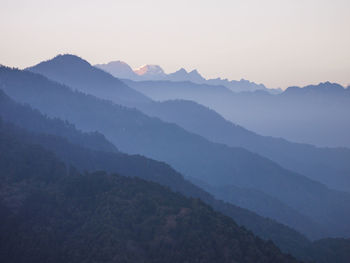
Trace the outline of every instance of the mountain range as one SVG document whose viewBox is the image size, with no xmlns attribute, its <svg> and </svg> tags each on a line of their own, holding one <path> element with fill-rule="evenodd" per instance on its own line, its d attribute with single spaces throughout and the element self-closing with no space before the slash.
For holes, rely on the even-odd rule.
<svg viewBox="0 0 350 263">
<path fill-rule="evenodd" d="M 258 102 L 273 98 L 272 104 L 279 100 L 301 108 L 310 103 L 312 107 L 324 105 L 327 97 L 330 113 L 346 109 L 348 90 L 339 85 L 327 82 L 302 88 L 292 87 L 277 96 L 263 91 L 235 93 L 225 86 L 220 86 L 167 80 L 137 81 L 116 78 L 74 55 L 60 55 L 22 71 L 0 66 L 0 145 L 2 149 L 0 161 L 0 215 L 2 219 L 1 258 L 15 262 L 30 261 L 47 260 L 106 261 L 112 257 L 127 262 L 138 260 L 159 261 L 176 252 L 173 262 L 182 262 L 185 258 L 194 263 L 200 257 L 203 263 L 219 257 L 223 263 L 232 258 L 239 262 L 294 262 L 292 257 L 284 255 L 270 242 L 262 241 L 270 239 L 284 252 L 291 253 L 300 260 L 322 262 L 347 262 L 350 230 L 348 226 L 350 193 L 338 190 L 348 191 L 349 150 L 345 148 L 323 148 L 260 135 L 231 122 L 206 106 L 203 96 L 214 105 L 221 99 L 223 104 L 234 101 L 234 97 L 254 99 Z M 154 101 L 140 88 L 143 84 L 156 89 L 162 85 L 173 85 L 176 97 L 179 87 L 186 95 L 187 87 L 196 99 L 190 100 Z M 206 224 L 206 241 L 228 239 L 228 247 L 213 250 L 187 250 L 176 244 L 190 244 L 204 249 L 209 243 L 202 242 L 202 229 Z M 182 211 L 186 202 L 182 195 L 202 199 L 206 204 L 192 206 L 190 215 L 185 214 L 188 225 L 182 223 L 182 216 L 162 211 Z M 165 72 L 158 66 L 149 65 L 136 70 L 133 74 L 158 76 Z M 224 222 L 218 220 L 222 213 L 226 215 L 234 232 L 227 233 L 227 237 L 211 235 L 230 227 L 219 228 Z M 102 246 L 88 247 L 89 237 L 97 238 Z M 14 233 L 20 233 L 20 248 L 14 238 Z M 208 214 L 214 223 L 203 224 Z M 83 258 L 71 251 L 86 251 Z M 169 96 L 167 87 L 159 95 Z M 243 228 L 238 228 L 237 224 L 250 230 L 262 240 Z M 124 202 L 129 204 L 126 210 L 121 210 Z M 176 200 L 181 202 L 180 208 L 171 200 Z M 174 77 L 186 73 L 181 70 Z M 198 97 L 203 100 L 202 105 L 197 102 Z M 195 70 L 190 76 L 200 75 Z M 309 239 L 325 238 L 314 242 Z M 258 241 L 245 243 L 246 239 Z M 329 124 L 327 117 L 322 121 Z M 102 212 L 92 214 L 97 209 Z"/>
<path fill-rule="evenodd" d="M 235 147 L 242 147 L 252 152 L 257 153 L 274 161 L 284 167 L 298 172 L 314 180 L 319 181 L 334 189 L 350 191 L 350 150 L 344 149 L 335 149 L 319 148 L 304 144 L 292 143 L 282 139 L 262 136 L 227 121 L 214 111 L 190 101 L 179 100 L 162 102 L 134 103 L 132 106 L 153 117 L 157 117 L 166 122 L 174 123 L 191 132 L 199 135 L 211 141 Z M 47 69 L 41 70 L 41 67 L 51 68 L 45 64 L 55 63 L 57 58 L 49 62 L 40 64 L 29 69 L 47 76 L 57 81 L 82 91 L 87 91 L 79 87 L 89 86 L 91 82 L 72 74 L 70 79 L 66 79 L 64 70 L 69 69 L 73 72 L 77 70 L 68 61 L 61 70 L 59 68 L 49 71 Z M 110 92 L 102 87 L 92 86 L 90 94 L 105 99 L 118 103 L 118 101 L 112 98 L 121 96 L 118 91 Z M 105 82 L 105 75 L 96 69 L 94 76 L 100 84 Z M 228 96 L 231 92 L 224 88 L 217 92 L 218 96 Z M 83 75 L 88 74 L 93 70 L 86 71 Z M 199 88 L 203 90 L 202 84 Z M 183 89 L 189 88 L 185 85 Z M 337 88 L 341 91 L 341 86 Z M 80 59 L 76 57 L 77 62 Z"/>
<path fill-rule="evenodd" d="M 69 120 L 83 130 L 98 130 L 105 135 L 122 151 L 129 153 L 139 153 L 158 160 L 167 162 L 186 176 L 198 179 L 217 187 L 233 185 L 242 188 L 258 190 L 272 198 L 276 198 L 286 206 L 296 210 L 314 222 L 308 227 L 302 224 L 295 225 L 299 220 L 291 220 L 294 227 L 309 235 L 320 235 L 322 231 L 312 231 L 319 224 L 324 226 L 335 220 L 333 234 L 337 235 L 346 233 L 347 226 L 345 222 L 347 207 L 341 200 L 347 199 L 347 194 L 329 190 L 324 186 L 283 168 L 267 159 L 239 148 L 232 148 L 219 144 L 215 144 L 200 137 L 189 133 L 172 124 L 167 124 L 148 117 L 136 111 L 118 107 L 78 93 L 73 93 L 68 89 L 44 79 L 22 90 L 21 86 L 15 85 L 8 78 L 4 86 L 7 93 L 12 96 L 19 94 L 15 99 L 28 103 L 49 115 Z M 325 210 L 318 207 L 319 203 L 327 204 L 330 208 Z M 28 72 L 10 72 L 18 74 L 32 78 Z M 49 93 L 39 92 L 35 90 L 45 86 Z M 58 77 L 61 71 L 57 70 L 56 75 L 51 77 Z M 33 93 L 42 95 L 41 97 L 29 95 Z M 328 202 L 324 202 L 318 198 L 325 198 Z M 291 224 L 287 219 L 284 223 Z M 286 191 L 286 189 L 293 189 L 293 191 Z M 100 92 L 96 86 L 96 92 Z M 60 101 L 60 97 L 65 99 Z M 82 105 L 90 105 L 86 107 Z"/>
<path fill-rule="evenodd" d="M 94 66 L 99 68 L 109 73 L 118 78 L 123 79 L 128 79 L 136 81 L 159 80 L 165 81 L 184 82 L 189 81 L 198 84 L 205 84 L 215 86 L 222 86 L 226 87 L 231 90 L 236 92 L 262 90 L 267 91 L 273 93 L 278 93 L 282 91 L 278 89 L 268 89 L 262 84 L 257 84 L 244 79 L 238 81 L 219 78 L 213 79 L 205 79 L 196 69 L 189 72 L 182 68 L 175 72 L 167 74 L 164 71 L 159 65 L 145 65 L 141 67 L 136 69 L 132 69 L 127 63 L 120 61 L 113 61 L 106 64 L 98 64 Z"/>
<path fill-rule="evenodd" d="M 230 149 L 224 145 L 214 144 L 196 135 L 189 133 L 173 124 L 164 123 L 157 119 L 151 118 L 137 111 L 114 105 L 106 101 L 98 100 L 94 97 L 75 92 L 66 87 L 42 77 L 38 82 L 31 80 L 35 74 L 23 71 L 9 71 L 6 78 L 3 88 L 7 93 L 18 101 L 28 103 L 49 116 L 62 118 L 75 124 L 80 129 L 87 131 L 100 131 L 123 152 L 134 154 L 141 154 L 162 161 L 166 161 L 186 176 L 215 178 L 210 175 L 218 173 L 229 177 L 239 175 L 237 169 L 247 170 L 242 175 L 251 173 L 244 162 L 240 162 L 241 158 L 245 158 L 246 153 L 251 154 L 241 149 Z M 303 224 L 298 226 L 311 235 L 318 235 L 323 232 L 316 228 L 316 223 L 308 223 L 306 228 Z M 21 84 L 17 85 L 11 81 L 10 74 L 13 80 L 22 78 L 25 83 L 33 83 L 25 87 Z M 270 169 L 268 164 L 264 169 Z M 23 77 L 16 77 L 17 73 Z M 46 92 L 40 91 L 42 87 Z"/>
</svg>

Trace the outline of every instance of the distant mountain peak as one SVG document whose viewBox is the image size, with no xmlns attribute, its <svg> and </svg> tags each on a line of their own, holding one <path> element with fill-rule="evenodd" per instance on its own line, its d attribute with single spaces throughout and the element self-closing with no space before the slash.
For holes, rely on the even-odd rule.
<svg viewBox="0 0 350 263">
<path fill-rule="evenodd" d="M 158 75 L 162 76 L 165 75 L 164 70 L 158 65 L 144 65 L 134 70 L 135 73 L 140 76 L 149 75 L 157 76 Z"/>
<path fill-rule="evenodd" d="M 198 75 L 202 77 L 199 73 L 197 69 L 195 69 L 190 72 L 189 73 L 189 74 Z"/>
<path fill-rule="evenodd" d="M 115 103 L 123 105 L 129 105 L 136 102 L 148 102 L 151 100 L 141 93 L 134 90 L 126 85 L 125 83 L 114 77 L 109 73 L 97 67 L 93 67 L 89 62 L 74 55 L 66 54 L 68 55 L 59 55 L 52 59 L 38 64 L 26 69 L 29 71 L 41 74 L 50 79 L 63 84 L 79 91 L 82 92 L 109 100 L 113 100 Z"/>
<path fill-rule="evenodd" d="M 187 73 L 185 74 L 189 73 L 185 70 L 187 69 L 184 69 L 183 67 L 181 68 L 177 71 L 173 73 Z"/>
<path fill-rule="evenodd" d="M 87 69 L 92 67 L 90 63 L 87 61 L 78 56 L 71 54 L 59 54 L 53 58 L 39 63 L 39 64 L 26 68 L 26 70 L 27 70 L 38 73 L 42 73 L 41 71 L 48 73 L 54 80 L 53 76 L 56 71 L 59 70 L 66 72 L 67 75 L 69 71 L 71 73 L 74 72 L 79 71 L 82 69 Z M 49 74 L 50 71 L 53 75 Z"/>
<path fill-rule="evenodd" d="M 128 67 L 131 69 L 131 68 L 126 62 L 118 60 L 114 61 L 112 61 L 104 65 L 120 65 Z M 100 65 L 102 64 L 98 64 L 96 65 Z"/>
<path fill-rule="evenodd" d="M 109 63 L 113 63 L 112 64 L 115 63 L 119 63 L 124 65 L 128 65 L 129 66 L 126 62 L 118 60 L 119 61 L 115 61 L 113 62 L 113 61 Z"/>
<path fill-rule="evenodd" d="M 100 64 L 94 65 L 94 66 L 107 72 L 118 78 L 133 79 L 137 78 L 138 76 L 133 70 L 127 63 L 123 61 L 118 60 L 116 61 L 112 61 L 106 64 Z"/>
<path fill-rule="evenodd" d="M 60 54 L 55 57 L 49 60 L 42 62 L 43 63 L 47 62 L 56 63 L 64 63 L 79 64 L 83 64 L 91 66 L 91 64 L 87 61 L 76 55 L 70 54 Z"/>
<path fill-rule="evenodd" d="M 341 85 L 337 83 L 333 83 L 329 81 L 325 81 L 327 82 L 322 82 L 315 86 L 316 85 L 310 85 L 310 87 L 316 87 L 326 89 L 343 89 L 345 88 Z"/>
<path fill-rule="evenodd" d="M 174 81 L 188 81 L 196 83 L 203 83 L 206 81 L 199 73 L 196 69 L 189 72 L 184 69 L 185 68 L 180 68 L 179 70 L 173 73 L 168 74 L 167 77 L 169 80 Z"/>
<path fill-rule="evenodd" d="M 286 94 L 290 94 L 309 93 L 320 92 L 335 93 L 344 91 L 345 89 L 343 86 L 337 83 L 333 83 L 329 81 L 325 81 L 327 82 L 322 82 L 318 84 L 314 85 L 310 85 L 302 87 L 296 86 L 292 86 L 287 88 L 283 93 Z"/>
<path fill-rule="evenodd" d="M 303 88 L 310 89 L 325 89 L 329 90 L 332 89 L 339 89 L 343 90 L 344 88 L 343 86 L 337 83 L 335 83 L 328 81 L 324 81 L 326 82 L 320 82 L 319 84 L 313 85 L 304 86 Z"/>
</svg>

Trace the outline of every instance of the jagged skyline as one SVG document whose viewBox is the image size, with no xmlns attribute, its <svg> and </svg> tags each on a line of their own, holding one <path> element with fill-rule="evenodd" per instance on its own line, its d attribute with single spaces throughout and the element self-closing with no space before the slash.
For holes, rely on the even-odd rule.
<svg viewBox="0 0 350 263">
<path fill-rule="evenodd" d="M 107 72 L 120 79 L 127 79 L 139 81 L 146 80 L 165 80 L 185 82 L 188 81 L 193 83 L 220 86 L 224 86 L 235 92 L 263 90 L 273 93 L 278 93 L 282 91 L 281 89 L 267 89 L 264 84 L 260 83 L 258 84 L 245 79 L 235 80 L 231 80 L 217 76 L 211 79 L 205 78 L 197 69 L 187 70 L 183 68 L 183 67 L 173 72 L 165 72 L 163 68 L 159 65 L 153 65 L 147 64 L 137 68 L 133 68 L 127 63 L 123 61 L 112 61 L 106 64 L 96 64 L 95 66 Z"/>
</svg>

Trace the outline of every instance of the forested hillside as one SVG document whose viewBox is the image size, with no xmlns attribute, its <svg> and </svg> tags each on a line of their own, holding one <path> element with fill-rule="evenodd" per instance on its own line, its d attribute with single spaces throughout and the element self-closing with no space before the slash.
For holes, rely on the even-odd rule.
<svg viewBox="0 0 350 263">
<path fill-rule="evenodd" d="M 109 175 L 103 172 L 81 174 L 72 168 L 68 171 L 63 164 L 54 155 L 35 145 L 18 143 L 15 136 L 0 131 L 0 175 L 1 185 L 0 214 L 2 219 L 0 245 L 1 249 L 0 258 L 2 262 L 162 262 L 214 262 L 296 262 L 292 257 L 284 255 L 270 242 L 265 242 L 235 224 L 233 220 L 214 211 L 197 199 L 188 199 L 154 183 L 147 182 L 140 179 Z"/>
<path fill-rule="evenodd" d="M 89 171 L 104 170 L 113 173 L 117 173 L 126 176 L 134 176 L 164 185 L 176 192 L 180 192 L 186 196 L 191 197 L 199 198 L 217 210 L 233 218 L 238 224 L 247 228 L 263 239 L 272 240 L 283 250 L 301 257 L 304 253 L 304 248 L 311 243 L 301 234 L 290 228 L 270 219 L 262 217 L 245 209 L 214 199 L 213 196 L 186 180 L 177 172 L 168 165 L 164 163 L 149 159 L 139 155 L 129 155 L 118 152 L 97 151 L 80 145 L 80 140 L 75 141 L 71 140 L 70 134 L 81 134 L 82 138 L 86 137 L 86 133 L 78 132 L 71 124 L 62 122 L 57 119 L 52 119 L 42 116 L 39 112 L 32 109 L 14 102 L 3 93 L 0 99 L 0 116 L 9 121 L 15 123 L 23 128 L 22 129 L 9 123 L 3 123 L 2 130 L 19 138 L 22 143 L 34 143 L 40 145 L 46 149 L 52 151 L 68 165 L 73 165 L 81 171 Z M 43 133 L 39 127 L 48 127 L 52 124 L 59 124 L 55 130 L 46 129 Z M 71 128 L 69 133 L 60 133 L 67 125 Z M 85 144 L 92 145 L 88 139 Z M 29 132 L 23 129 L 24 128 L 34 132 Z M 297 214 L 292 217 L 297 219 Z M 7 115 L 1 114 L 13 112 Z"/>
</svg>

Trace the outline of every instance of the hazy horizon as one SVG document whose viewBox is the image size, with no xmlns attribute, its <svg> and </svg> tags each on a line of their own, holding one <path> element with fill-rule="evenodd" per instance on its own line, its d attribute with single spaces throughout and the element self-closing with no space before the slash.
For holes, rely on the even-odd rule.
<svg viewBox="0 0 350 263">
<path fill-rule="evenodd" d="M 124 61 L 134 68 L 147 64 L 158 64 L 168 73 L 176 71 L 182 67 L 189 71 L 196 69 L 206 78 L 227 78 L 231 80 L 247 79 L 265 85 L 269 88 L 285 88 L 289 86 L 301 86 L 327 81 L 336 82 L 345 86 L 350 85 L 350 34 L 348 33 L 350 2 L 343 0 L 269 1 L 215 1 L 162 1 L 158 0 L 148 1 L 76 1 L 72 2 L 65 0 L 48 2 L 41 0 L 28 1 L 12 0 L 1 0 L 0 27 L 2 34 L 0 64 L 21 68 L 28 67 L 63 53 L 76 54 L 94 64 L 105 63 L 116 60 Z"/>
</svg>

